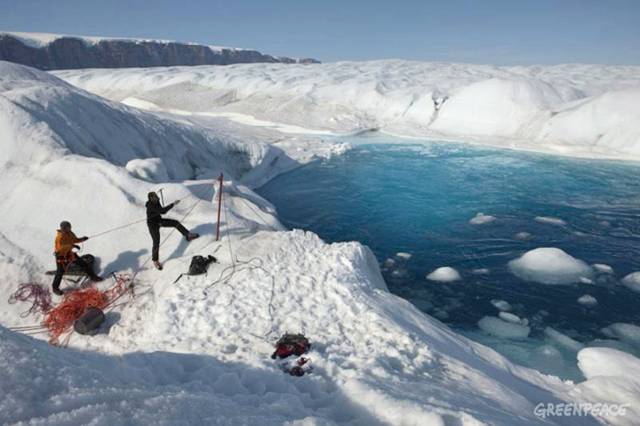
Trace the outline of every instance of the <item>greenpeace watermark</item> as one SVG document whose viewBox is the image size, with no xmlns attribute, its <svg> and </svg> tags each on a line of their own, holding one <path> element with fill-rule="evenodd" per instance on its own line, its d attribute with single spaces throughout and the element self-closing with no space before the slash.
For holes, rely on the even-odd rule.
<svg viewBox="0 0 640 426">
<path fill-rule="evenodd" d="M 612 416 L 622 416 L 626 415 L 626 411 L 630 404 L 583 403 L 540 403 L 534 407 L 534 415 L 544 419 L 548 417 L 579 416 L 607 417 Z"/>
</svg>

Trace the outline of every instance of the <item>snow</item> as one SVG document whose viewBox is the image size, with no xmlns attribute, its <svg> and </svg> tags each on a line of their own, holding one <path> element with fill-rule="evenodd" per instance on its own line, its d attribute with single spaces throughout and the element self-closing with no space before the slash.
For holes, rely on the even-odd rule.
<svg viewBox="0 0 640 426">
<path fill-rule="evenodd" d="M 484 316 L 478 323 L 480 329 L 489 334 L 497 337 L 509 339 L 525 339 L 530 334 L 530 327 L 522 324 L 504 320 L 500 318 L 488 316 Z"/>
<path fill-rule="evenodd" d="M 598 302 L 596 298 L 588 294 L 587 294 L 580 296 L 577 300 L 578 303 L 585 306 L 590 307 L 596 306 Z"/>
<path fill-rule="evenodd" d="M 508 267 L 515 275 L 524 280 L 553 285 L 558 284 L 568 284 L 578 282 L 583 278 L 588 278 L 592 276 L 593 272 L 590 266 L 581 260 L 575 258 L 558 248 L 546 248 L 542 247 L 527 252 L 520 257 L 509 262 Z"/>
<path fill-rule="evenodd" d="M 634 272 L 627 275 L 621 280 L 621 283 L 625 286 L 631 290 L 636 292 L 640 292 L 640 271 L 638 272 Z"/>
<path fill-rule="evenodd" d="M 630 354 L 609 348 L 585 348 L 578 353 L 578 365 L 587 380 L 577 385 L 573 393 L 577 397 L 586 402 L 597 401 L 601 404 L 615 404 L 624 406 L 624 414 L 605 416 L 603 420 L 608 424 L 630 426 L 637 424 L 637 419 L 640 414 L 640 381 L 637 374 L 631 373 L 639 371 L 640 365 L 640 359 Z"/>
<path fill-rule="evenodd" d="M 430 273 L 425 278 L 432 281 L 443 282 L 451 282 L 461 280 L 461 276 L 457 270 L 451 267 L 446 266 L 444 267 L 440 267 Z"/>
<path fill-rule="evenodd" d="M 331 132 L 337 134 L 350 134 L 373 129 L 396 135 L 444 140 L 461 140 L 467 142 L 585 157 L 640 159 L 640 113 L 634 106 L 640 102 L 640 66 L 571 65 L 516 67 L 447 63 L 385 60 L 380 61 L 315 64 L 310 66 L 290 64 L 240 64 L 222 67 L 214 66 L 108 70 L 79 70 L 57 71 L 56 75 L 84 89 L 116 101 L 133 98 L 166 111 L 196 114 L 211 114 L 273 126 L 278 125 L 294 126 L 295 131 Z"/>
<path fill-rule="evenodd" d="M 400 259 L 407 260 L 408 260 L 413 256 L 409 253 L 403 252 L 398 252 L 397 254 L 396 252 L 396 257 Z"/>
<path fill-rule="evenodd" d="M 471 219 L 470 219 L 469 223 L 473 225 L 480 225 L 487 224 L 493 222 L 496 218 L 493 216 L 489 215 L 485 215 L 482 213 L 477 213 L 476 216 Z"/>
<path fill-rule="evenodd" d="M 0 61 L 0 148 L 5 154 L 0 161 L 0 271 L 3 294 L 9 295 L 21 281 L 49 282 L 41 272 L 54 266 L 50 248 L 58 222 L 69 219 L 79 234 L 92 234 L 144 218 L 146 193 L 163 187 L 165 200 L 185 199 L 168 214 L 203 235 L 190 244 L 170 233 L 160 252 L 166 268 L 161 272 L 148 267 L 150 239 L 143 223 L 87 240 L 82 250 L 97 255 L 99 272 L 136 273 L 135 295 L 109 310 L 107 322 L 95 337 L 73 334 L 66 349 L 46 345 L 46 335 L 26 336 L 7 328 L 38 323 L 40 317 L 20 318 L 27 305 L 0 302 L 0 423 L 63 424 L 237 424 L 260 425 L 302 424 L 405 425 L 442 424 L 597 424 L 589 419 L 540 419 L 533 414 L 536 404 L 598 400 L 597 387 L 589 388 L 592 379 L 577 385 L 516 365 L 490 349 L 456 334 L 406 301 L 389 293 L 371 250 L 356 242 L 327 244 L 315 234 L 298 230 L 286 231 L 278 221 L 274 207 L 250 189 L 278 174 L 309 161 L 345 151 L 341 144 L 246 126 L 211 116 L 205 120 L 158 111 L 153 114 L 115 103 L 70 86 L 52 75 Z M 286 331 L 305 333 L 311 340 L 312 372 L 300 378 L 284 374 L 270 356 L 275 340 Z M 492 318 L 483 321 L 486 329 L 502 336 L 527 337 L 528 327 Z M 205 275 L 180 277 L 194 255 L 214 254 L 219 260 Z M 215 241 L 216 193 L 215 178 L 224 171 L 223 240 Z M 630 424 L 640 419 L 634 411 L 623 419 Z M 625 394 L 611 393 L 605 397 L 624 400 Z M 554 357 L 548 349 L 541 356 Z"/>
</svg>

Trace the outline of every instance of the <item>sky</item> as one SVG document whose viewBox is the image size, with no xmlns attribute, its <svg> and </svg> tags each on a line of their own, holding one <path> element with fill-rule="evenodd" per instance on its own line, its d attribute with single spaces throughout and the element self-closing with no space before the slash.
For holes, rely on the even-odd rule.
<svg viewBox="0 0 640 426">
<path fill-rule="evenodd" d="M 640 64 L 640 0 L 385 0 L 225 0 L 156 0 L 0 0 L 0 31 L 43 32 L 98 36 L 156 38 L 255 49 L 265 53 L 297 57 L 312 57 L 327 62 L 346 60 L 401 59 L 518 65 L 570 63 Z"/>
</svg>

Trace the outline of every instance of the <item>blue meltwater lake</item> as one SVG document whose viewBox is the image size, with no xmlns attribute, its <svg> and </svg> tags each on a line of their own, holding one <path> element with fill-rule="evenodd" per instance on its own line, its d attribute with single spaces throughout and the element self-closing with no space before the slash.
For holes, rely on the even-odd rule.
<svg viewBox="0 0 640 426">
<path fill-rule="evenodd" d="M 576 363 L 576 352 L 583 346 L 611 346 L 640 355 L 640 295 L 620 283 L 624 276 L 640 269 L 640 165 L 622 162 L 583 160 L 441 142 L 409 143 L 378 136 L 353 138 L 354 148 L 345 154 L 326 161 L 318 161 L 275 178 L 257 191 L 276 206 L 280 218 L 287 227 L 311 230 L 329 242 L 357 240 L 369 246 L 377 256 L 390 291 L 464 335 L 489 346 L 516 362 L 564 378 L 581 379 Z M 595 268 L 589 278 L 576 283 L 554 285 L 524 281 L 509 269 L 508 262 L 539 246 L 558 248 L 589 265 L 606 264 L 613 269 Z M 453 282 L 430 281 L 425 276 L 443 265 L 456 269 L 462 278 Z M 517 321 L 521 330 L 529 328 L 528 336 L 507 336 L 499 326 Z M 498 317 L 499 307 L 509 313 L 480 329 L 478 322 L 485 317 Z M 479 212 L 496 218 L 485 224 L 469 223 Z M 577 302 L 581 296 L 590 295 L 593 299 Z"/>
</svg>

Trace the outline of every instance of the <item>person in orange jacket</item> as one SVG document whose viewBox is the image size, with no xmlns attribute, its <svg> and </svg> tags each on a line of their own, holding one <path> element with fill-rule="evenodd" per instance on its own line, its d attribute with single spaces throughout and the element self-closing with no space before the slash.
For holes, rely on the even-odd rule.
<svg viewBox="0 0 640 426">
<path fill-rule="evenodd" d="M 74 248 L 78 248 L 75 244 L 88 240 L 88 237 L 79 238 L 71 231 L 71 224 L 67 221 L 60 222 L 60 229 L 57 231 L 54 246 L 54 252 L 56 260 L 56 273 L 52 284 L 53 292 L 58 295 L 64 294 L 59 288 L 62 278 L 68 267 L 72 264 L 79 266 L 92 280 L 97 282 L 102 281 L 102 278 L 95 274 L 90 264 L 88 264 L 73 251 Z"/>
</svg>

